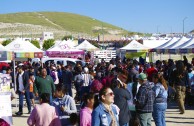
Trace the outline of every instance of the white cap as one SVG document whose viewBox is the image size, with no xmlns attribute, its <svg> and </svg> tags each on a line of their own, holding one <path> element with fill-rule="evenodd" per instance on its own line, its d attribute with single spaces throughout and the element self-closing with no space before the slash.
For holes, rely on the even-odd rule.
<svg viewBox="0 0 194 126">
<path fill-rule="evenodd" d="M 87 74 L 89 70 L 86 66 L 84 69 L 85 74 L 86 72 Z"/>
</svg>

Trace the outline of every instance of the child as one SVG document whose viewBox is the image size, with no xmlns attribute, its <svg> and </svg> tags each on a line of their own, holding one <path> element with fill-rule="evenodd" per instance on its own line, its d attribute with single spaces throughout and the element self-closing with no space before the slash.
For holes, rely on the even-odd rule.
<svg viewBox="0 0 194 126">
<path fill-rule="evenodd" d="M 72 113 L 76 113 L 77 111 L 77 110 L 74 99 L 71 96 L 67 95 L 66 94 L 66 89 L 63 87 L 59 87 L 55 92 L 55 97 L 56 97 L 52 102 L 52 106 L 54 106 L 56 108 L 57 112 L 58 115 L 62 125 L 66 126 L 71 124 L 70 121 L 70 116 Z"/>
<path fill-rule="evenodd" d="M 29 93 L 32 105 L 33 105 L 33 108 L 35 106 L 34 97 L 33 91 L 34 79 L 35 81 L 34 75 L 35 74 L 31 73 L 29 75 Z"/>
</svg>

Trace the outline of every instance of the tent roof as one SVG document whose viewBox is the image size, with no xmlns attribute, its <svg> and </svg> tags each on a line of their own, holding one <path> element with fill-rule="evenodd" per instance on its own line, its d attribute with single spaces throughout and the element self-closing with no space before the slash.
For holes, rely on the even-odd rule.
<svg viewBox="0 0 194 126">
<path fill-rule="evenodd" d="M 19 52 L 44 52 L 40 49 L 39 49 L 31 43 L 29 41 L 25 41 L 20 38 L 18 38 L 16 39 L 10 43 L 6 46 L 5 45 L 6 48 L 12 50 L 10 51 Z"/>
<path fill-rule="evenodd" d="M 170 45 L 164 48 L 167 49 L 174 49 L 184 43 L 189 40 L 188 38 L 184 37 L 182 37 L 182 38 Z"/>
<path fill-rule="evenodd" d="M 86 40 L 83 41 L 83 42 L 76 47 L 76 49 L 89 50 L 98 50 L 98 48 L 93 45 Z"/>
<path fill-rule="evenodd" d="M 0 51 L 12 51 L 8 49 L 7 48 L 0 44 Z"/>
<path fill-rule="evenodd" d="M 161 45 L 155 48 L 156 49 L 162 49 L 172 44 L 178 40 L 179 40 L 179 38 L 173 37 L 173 38 Z"/>
<path fill-rule="evenodd" d="M 69 48 L 69 46 L 62 44 L 60 46 L 60 44 L 50 49 L 46 50 L 47 51 L 56 51 L 61 52 L 59 51 L 63 52 L 68 51 L 74 52 L 72 51 L 79 51 L 77 52 L 81 51 L 80 52 L 84 50 L 74 49 Z"/>
<path fill-rule="evenodd" d="M 135 40 L 132 40 L 129 44 L 119 49 L 129 51 L 134 51 L 141 52 L 146 51 L 151 48 L 147 47 L 140 43 Z"/>
<path fill-rule="evenodd" d="M 59 40 L 55 40 L 54 42 L 55 44 L 48 49 L 50 49 L 56 46 L 63 41 Z"/>
<path fill-rule="evenodd" d="M 192 44 L 187 46 L 183 48 L 181 49 L 185 49 L 184 48 L 187 49 L 193 49 L 194 47 L 194 43 Z"/>
<path fill-rule="evenodd" d="M 151 48 L 155 48 L 160 46 L 169 41 L 171 38 L 167 39 L 165 39 L 159 40 L 161 39 L 157 40 L 158 39 L 154 40 L 152 40 L 146 39 L 148 40 L 143 40 L 143 45 L 144 45 Z"/>
<path fill-rule="evenodd" d="M 175 48 L 177 49 L 182 48 L 186 48 L 193 44 L 194 44 L 194 38 L 191 38 L 191 39 L 182 44 Z"/>
<path fill-rule="evenodd" d="M 74 48 L 75 45 L 74 44 L 72 40 L 66 40 L 68 41 L 64 40 L 62 41 L 57 45 L 65 45 L 69 48 Z"/>
</svg>

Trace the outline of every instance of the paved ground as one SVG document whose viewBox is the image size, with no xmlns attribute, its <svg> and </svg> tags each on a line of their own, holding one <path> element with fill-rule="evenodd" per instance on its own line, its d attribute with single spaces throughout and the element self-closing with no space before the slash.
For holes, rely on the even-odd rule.
<svg viewBox="0 0 194 126">
<path fill-rule="evenodd" d="M 180 115 L 178 111 L 178 105 L 177 107 L 176 103 L 168 103 L 168 108 L 166 114 L 166 120 L 167 126 L 194 126 L 194 107 L 193 107 L 189 109 L 187 107 L 186 113 L 184 115 Z M 14 126 L 27 126 L 27 119 L 29 116 L 29 114 L 25 114 L 29 111 L 27 111 L 27 107 L 24 107 L 24 114 L 21 116 L 16 116 L 15 113 L 16 112 L 18 111 L 18 107 L 12 107 L 13 109 L 13 122 Z M 15 106 L 15 101 L 14 102 L 13 100 L 12 105 Z M 153 121 L 152 120 L 152 124 L 153 126 L 155 125 Z"/>
</svg>

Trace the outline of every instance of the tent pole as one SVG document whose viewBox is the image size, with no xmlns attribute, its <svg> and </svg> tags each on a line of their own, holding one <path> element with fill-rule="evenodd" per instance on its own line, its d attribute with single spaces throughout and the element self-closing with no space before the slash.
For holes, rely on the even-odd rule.
<svg viewBox="0 0 194 126">
<path fill-rule="evenodd" d="M 180 55 L 181 57 L 181 61 L 182 59 L 182 53 Z"/>
<path fill-rule="evenodd" d="M 13 61 L 13 70 L 14 74 L 13 72 L 14 76 L 14 88 L 16 92 L 16 76 L 15 63 L 15 58 Z"/>
<path fill-rule="evenodd" d="M 120 54 L 120 58 L 121 56 L 121 50 L 119 50 Z"/>
<path fill-rule="evenodd" d="M 154 63 L 155 62 L 154 57 L 154 52 L 152 52 L 152 62 Z"/>
</svg>

